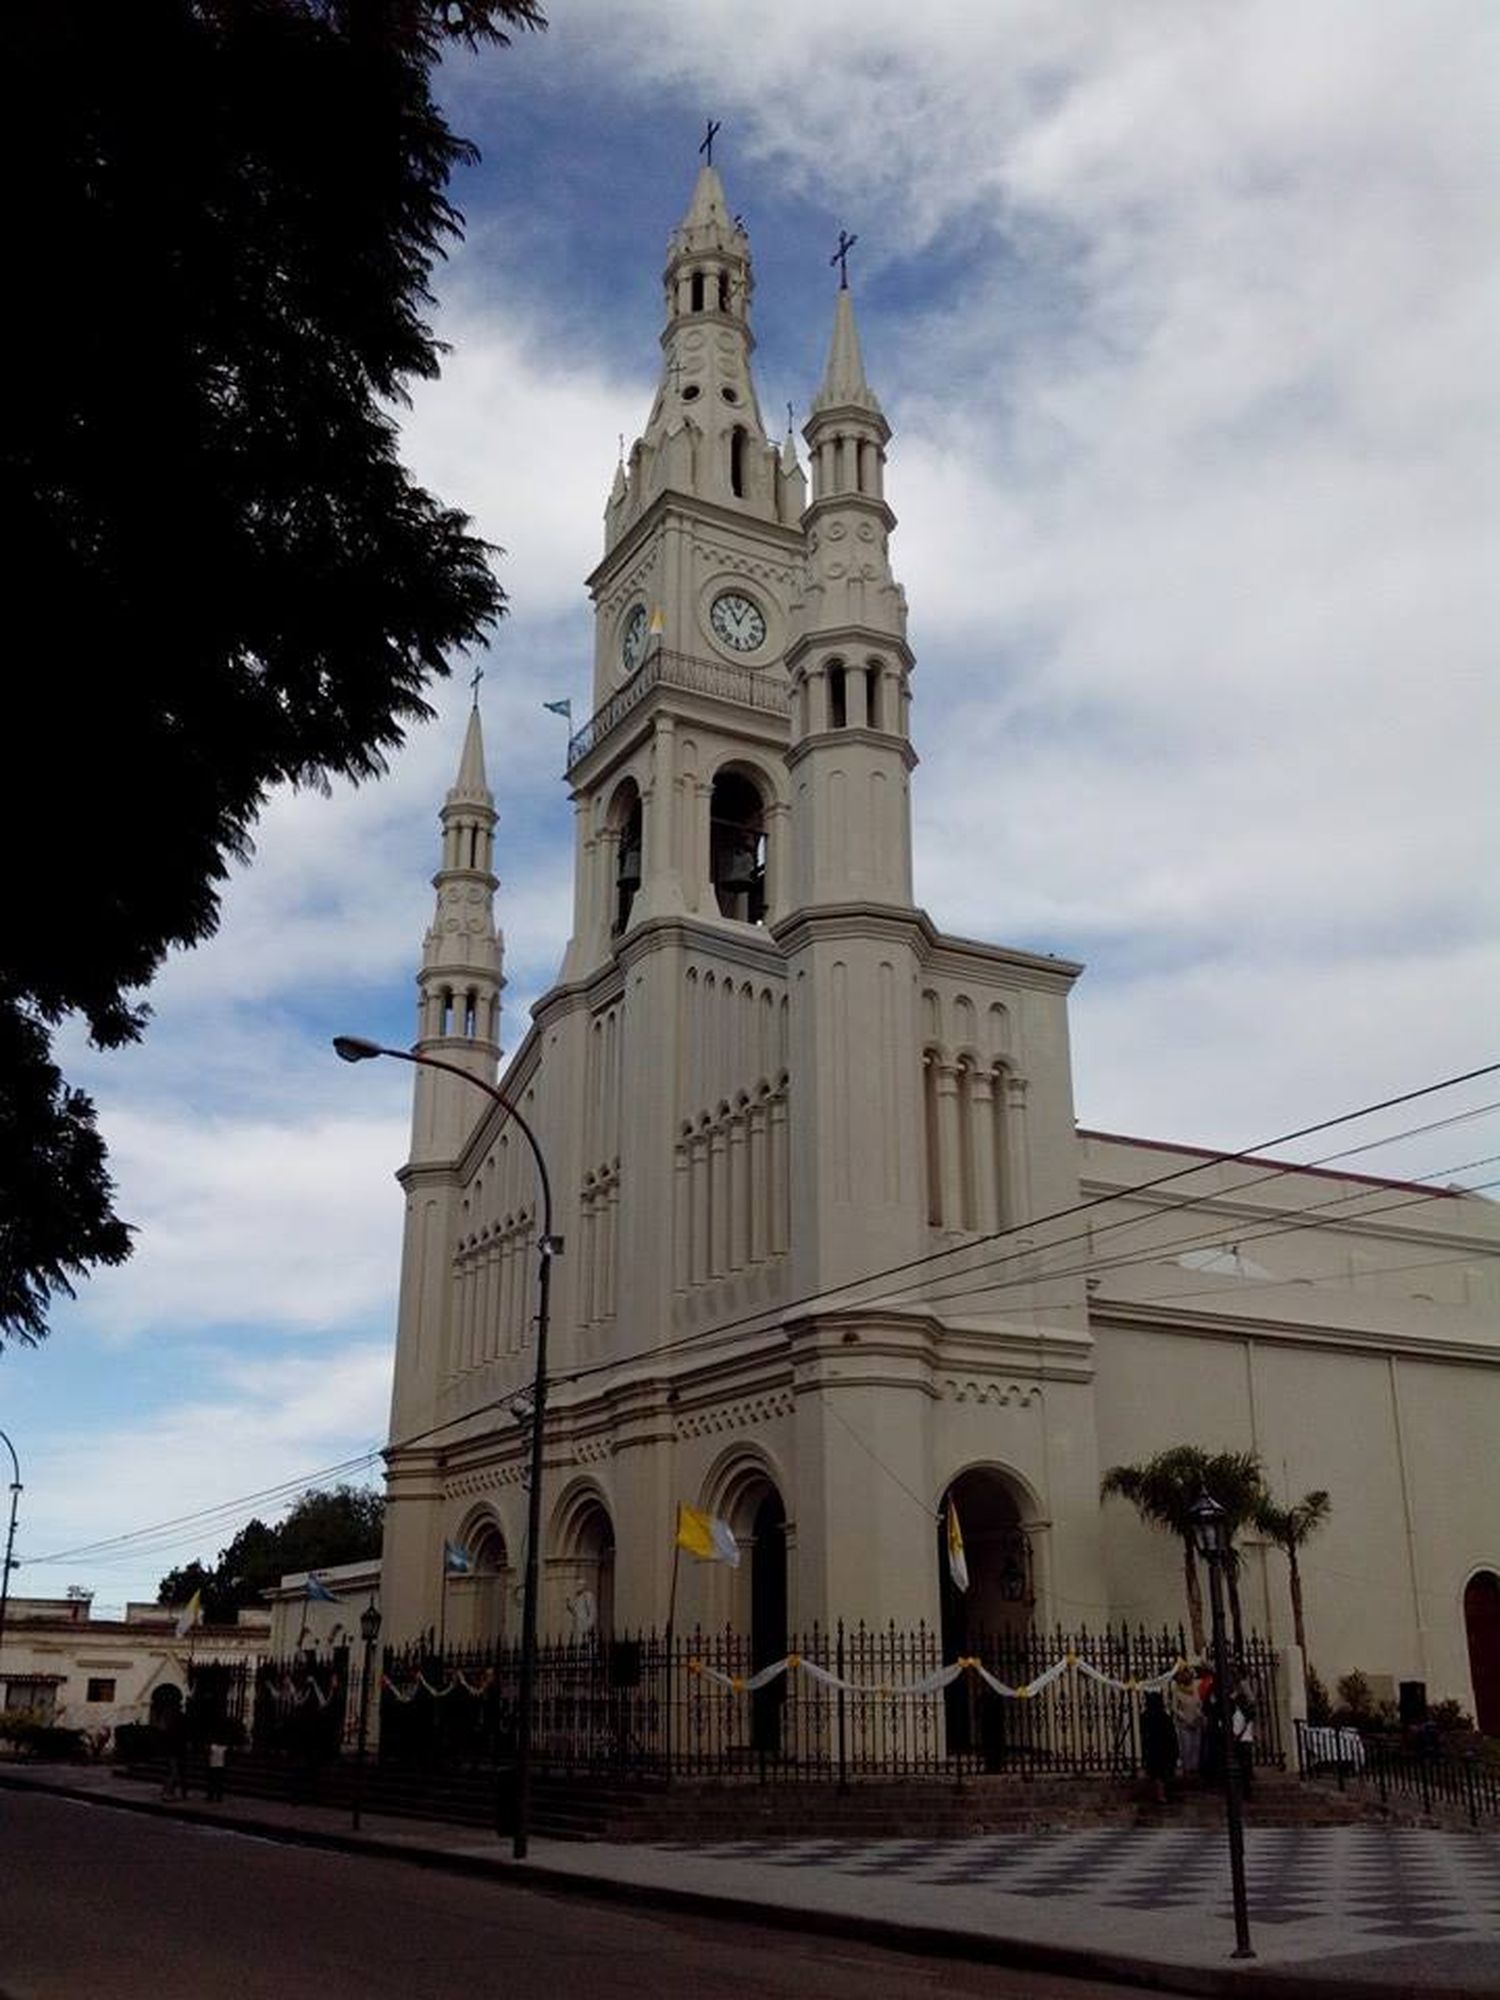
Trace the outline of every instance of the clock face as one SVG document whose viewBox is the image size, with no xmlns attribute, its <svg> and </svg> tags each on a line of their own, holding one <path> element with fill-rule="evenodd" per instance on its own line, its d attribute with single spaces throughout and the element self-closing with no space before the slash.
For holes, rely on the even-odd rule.
<svg viewBox="0 0 1500 2000">
<path fill-rule="evenodd" d="M 719 595 L 711 605 L 710 620 L 713 631 L 720 641 L 734 651 L 746 653 L 756 650 L 764 643 L 767 633 L 765 616 L 758 605 L 749 597 L 741 593 L 731 591 Z"/>
<path fill-rule="evenodd" d="M 622 664 L 627 673 L 633 673 L 639 665 L 644 654 L 648 631 L 648 615 L 644 604 L 637 604 L 630 613 L 623 629 L 621 645 Z"/>
</svg>

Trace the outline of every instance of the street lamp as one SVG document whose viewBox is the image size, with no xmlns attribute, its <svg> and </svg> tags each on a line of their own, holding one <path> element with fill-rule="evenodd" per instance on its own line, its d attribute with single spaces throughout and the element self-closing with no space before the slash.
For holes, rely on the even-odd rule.
<svg viewBox="0 0 1500 2000">
<path fill-rule="evenodd" d="M 0 1430 L 0 1441 L 3 1441 L 11 1457 L 13 1469 L 13 1477 L 10 1487 L 9 1521 L 3 1566 L 0 1570 L 0 1644 L 3 1644 L 11 1571 L 16 1565 L 12 1554 L 16 1530 L 18 1498 L 23 1489 L 20 1478 L 18 1458 L 11 1440 Z"/>
<path fill-rule="evenodd" d="M 447 1072 L 478 1088 L 510 1116 L 527 1141 L 536 1166 L 542 1199 L 542 1229 L 538 1241 L 539 1273 L 535 1372 L 532 1396 L 527 1551 L 524 1587 L 514 1778 L 513 1853 L 518 1860 L 527 1855 L 532 1721 L 532 1700 L 537 1644 L 542 1471 L 551 1260 L 562 1251 L 562 1239 L 553 1235 L 551 1183 L 539 1144 L 525 1117 L 501 1090 L 461 1067 L 437 1057 L 385 1046 L 359 1036 L 335 1036 L 332 1046 L 343 1061 L 356 1062 L 383 1056 Z"/>
<path fill-rule="evenodd" d="M 1228 1700 L 1229 1688 L 1227 1654 L 1225 1641 L 1222 1572 L 1229 1557 L 1229 1530 L 1225 1508 L 1204 1490 L 1188 1510 L 1193 1524 L 1193 1545 L 1208 1567 L 1214 1662 L 1214 1699 L 1218 1705 L 1224 1767 L 1224 1787 L 1236 1940 L 1234 1959 L 1255 1957 L 1250 1938 L 1245 1879 L 1243 1823 L 1239 1773 Z"/>
<path fill-rule="evenodd" d="M 360 1616 L 359 1625 L 363 1646 L 363 1655 L 358 1730 L 357 1755 L 352 1816 L 352 1826 L 357 1831 L 360 1826 L 367 1744 L 372 1661 L 381 1626 L 381 1614 L 372 1599 Z"/>
</svg>

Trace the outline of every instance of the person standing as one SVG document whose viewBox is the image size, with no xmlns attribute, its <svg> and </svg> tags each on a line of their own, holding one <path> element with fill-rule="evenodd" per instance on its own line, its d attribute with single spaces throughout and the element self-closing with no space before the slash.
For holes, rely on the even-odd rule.
<svg viewBox="0 0 1500 2000">
<path fill-rule="evenodd" d="M 1179 1760 L 1183 1778 L 1197 1778 L 1200 1769 L 1203 1720 L 1203 1706 L 1198 1694 L 1197 1679 L 1191 1666 L 1184 1661 L 1176 1671 L 1167 1693 L 1167 1707 L 1176 1733 Z"/>
<path fill-rule="evenodd" d="M 1162 1693 L 1155 1688 L 1145 1692 L 1140 1727 L 1142 1763 L 1156 1803 L 1165 1804 L 1170 1797 L 1178 1763 L 1178 1743 L 1176 1733 Z"/>
<path fill-rule="evenodd" d="M 1228 1705 L 1231 1742 L 1238 1768 L 1242 1795 L 1247 1797 L 1251 1792 L 1254 1757 L 1256 1705 L 1252 1685 L 1243 1664 L 1238 1662 L 1232 1673 Z"/>
<path fill-rule="evenodd" d="M 206 1797 L 209 1802 L 219 1802 L 223 1800 L 227 1758 L 227 1744 L 221 1736 L 214 1736 L 207 1745 L 207 1762 Z"/>
</svg>

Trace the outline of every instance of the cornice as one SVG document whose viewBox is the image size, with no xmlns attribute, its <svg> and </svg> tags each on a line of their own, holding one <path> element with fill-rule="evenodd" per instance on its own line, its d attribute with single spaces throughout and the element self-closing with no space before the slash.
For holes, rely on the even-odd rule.
<svg viewBox="0 0 1500 2000">
<path fill-rule="evenodd" d="M 614 571 L 632 558 L 639 548 L 657 532 L 673 525 L 704 524 L 740 537 L 758 539 L 783 551 L 788 561 L 801 561 L 806 553 L 802 529 L 669 488 L 658 493 L 585 579 L 585 586 L 596 599 L 611 582 Z"/>
<path fill-rule="evenodd" d="M 786 750 L 785 759 L 788 769 L 793 770 L 815 749 L 822 749 L 832 745 L 836 747 L 851 743 L 862 744 L 884 751 L 896 750 L 908 772 L 914 769 L 920 760 L 909 739 L 895 732 L 877 730 L 863 725 L 828 729 L 804 736 Z"/>
<path fill-rule="evenodd" d="M 1175 1308 L 1163 1303 L 1111 1300 L 1095 1293 L 1089 1307 L 1091 1324 L 1136 1328 L 1178 1336 L 1244 1343 L 1248 1340 L 1346 1354 L 1353 1353 L 1485 1368 L 1500 1368 L 1500 1341 L 1488 1347 L 1429 1336 L 1391 1333 L 1369 1328 L 1343 1330 L 1326 1323 L 1314 1327 L 1303 1321 Z"/>
</svg>

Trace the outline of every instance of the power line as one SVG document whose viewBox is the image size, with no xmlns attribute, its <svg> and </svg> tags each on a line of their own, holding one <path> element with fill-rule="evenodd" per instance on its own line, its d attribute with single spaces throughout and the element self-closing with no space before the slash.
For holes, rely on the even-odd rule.
<svg viewBox="0 0 1500 2000">
<path fill-rule="evenodd" d="M 879 1304 L 879 1297 L 850 1299 L 849 1294 L 910 1271 L 924 1269 L 974 1250 L 1175 1182 L 1211 1168 L 1252 1161 L 1272 1149 L 1426 1097 L 1500 1071 L 1497 1061 L 1234 1151 L 1205 1155 L 1186 1165 L 1124 1188 L 1108 1191 L 1025 1221 L 968 1238 L 962 1243 L 931 1251 L 870 1273 L 665 1341 L 631 1355 L 559 1372 L 554 1380 L 571 1385 L 636 1361 L 651 1359 L 747 1328 L 767 1331 L 790 1316 L 833 1297 L 857 1308 Z M 1298 1163 L 1285 1163 L 1263 1179 L 1304 1170 Z M 1397 1139 L 1372 1142 L 1356 1150 L 1369 1151 Z M 1012 1254 L 1030 1255 L 1039 1247 L 1058 1247 L 1058 1242 Z M 1138 1218 L 1129 1217 L 1109 1228 L 1124 1226 Z M 970 1269 L 951 1274 L 968 1277 Z"/>
<path fill-rule="evenodd" d="M 969 1239 L 674 1339 L 625 1357 L 557 1373 L 553 1381 L 571 1385 L 596 1375 L 754 1326 L 764 1330 L 826 1299 L 839 1298 L 902 1274 L 940 1264 L 980 1248 L 1173 1183 L 1210 1168 L 1251 1161 L 1273 1149 L 1500 1072 L 1497 1061 L 1231 1151 L 1205 1155 L 1162 1174 Z M 513 1388 L 488 1403 L 360 1455 L 240 1497 L 103 1540 L 24 1560 L 29 1568 L 93 1558 L 111 1560 L 115 1551 L 143 1556 L 153 1551 L 154 1538 L 161 1538 L 157 1553 L 198 1540 L 245 1508 L 290 1498 L 371 1466 L 383 1454 L 404 1450 L 512 1402 L 519 1391 Z M 1479 1115 L 1498 1106 L 1484 1106 L 1325 1157 L 1334 1159 L 1374 1150 Z M 1082 1239 L 1075 1235 L 991 1260 L 981 1270 Z M 1287 1163 L 1245 1185 L 1308 1169 L 1305 1164 Z M 1011 1282 L 1035 1283 L 1070 1274 L 1052 1272 Z M 866 1308 L 887 1302 L 888 1295 L 850 1301 Z M 947 1273 L 949 1281 L 974 1276 L 976 1266 Z M 1106 1228 L 1125 1227 L 1144 1218 L 1126 1217 Z M 999 1290 L 1002 1280 L 970 1290 Z M 969 1294 L 937 1294 L 940 1300 Z"/>
</svg>

